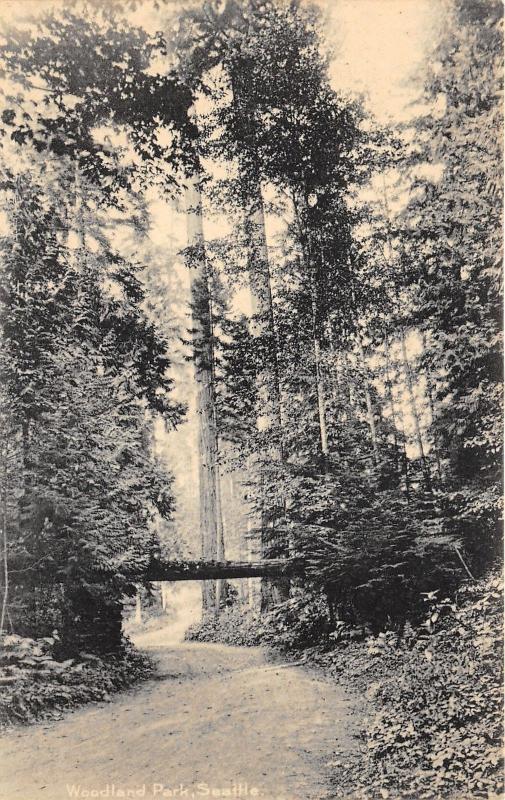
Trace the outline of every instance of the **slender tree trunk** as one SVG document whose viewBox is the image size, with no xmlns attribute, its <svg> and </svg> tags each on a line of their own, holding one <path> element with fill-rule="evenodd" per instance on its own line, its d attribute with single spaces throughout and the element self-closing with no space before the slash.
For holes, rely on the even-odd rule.
<svg viewBox="0 0 505 800">
<path fill-rule="evenodd" d="M 222 507 L 221 476 L 220 475 L 219 462 L 216 465 L 216 493 L 217 533 L 216 561 L 223 561 L 225 558 L 225 541 L 226 535 L 225 520 Z M 222 599 L 226 590 L 226 584 L 221 578 L 216 581 L 215 594 L 216 594 L 215 603 L 215 614 L 219 614 Z"/>
<path fill-rule="evenodd" d="M 259 432 L 268 433 L 268 443 L 265 450 L 258 459 L 263 498 L 261 514 L 261 547 L 263 555 L 267 554 L 272 544 L 272 515 L 266 499 L 265 478 L 261 462 L 281 462 L 283 457 L 282 446 L 282 419 L 280 381 L 270 269 L 265 227 L 265 216 L 259 176 L 255 170 L 245 166 L 249 159 L 240 162 L 244 195 L 245 229 L 247 244 L 247 256 L 251 313 L 250 331 L 260 344 L 261 361 L 256 381 L 258 400 L 256 412 L 256 426 Z M 265 577 L 262 582 L 262 609 L 267 610 L 274 603 L 275 581 Z M 249 142 L 249 147 L 252 151 L 254 163 L 254 142 Z"/>
<path fill-rule="evenodd" d="M 429 404 L 431 419 L 431 425 L 433 430 L 433 422 L 435 418 L 435 412 L 434 389 L 429 367 L 427 367 L 425 371 L 427 393 Z M 436 466 L 437 470 L 438 480 L 442 482 L 443 475 L 441 465 L 440 455 L 437 441 L 436 432 L 433 436 L 433 450 L 435 457 Z M 423 350 L 425 353 L 427 350 L 427 345 L 425 332 L 423 330 L 421 334 Z"/>
<path fill-rule="evenodd" d="M 258 403 L 257 408 L 257 428 L 259 432 L 268 432 L 269 443 L 259 459 L 260 480 L 262 484 L 261 537 L 262 555 L 267 555 L 272 543 L 272 514 L 267 502 L 264 469 L 262 462 L 281 462 L 283 458 L 280 379 L 268 250 L 266 238 L 264 209 L 256 147 L 254 126 L 247 104 L 247 88 L 239 85 L 233 73 L 230 76 L 233 101 L 238 118 L 242 121 L 246 134 L 241 143 L 243 150 L 239 163 L 243 197 L 251 311 L 252 317 L 250 331 L 261 343 L 261 362 L 257 380 Z M 274 585 L 270 578 L 262 580 L 262 609 L 267 610 L 274 601 Z"/>
<path fill-rule="evenodd" d="M 414 426 L 417 444 L 421 460 L 423 472 L 427 489 L 431 489 L 431 481 L 429 467 L 426 458 L 421 429 L 420 418 L 414 391 L 414 384 L 411 367 L 409 361 L 406 346 L 405 333 L 402 327 L 400 331 L 400 340 L 404 370 L 409 400 L 410 409 L 414 422 Z"/>
<path fill-rule="evenodd" d="M 386 397 L 390 405 L 391 419 L 393 430 L 393 434 L 395 457 L 395 471 L 398 472 L 399 464 L 398 430 L 397 415 L 393 394 L 391 374 L 390 352 L 388 335 L 386 334 L 384 342 L 385 362 L 385 375 Z"/>
<path fill-rule="evenodd" d="M 161 597 L 162 609 L 165 613 L 167 609 L 167 590 L 166 583 L 161 581 L 160 586 Z"/>
<path fill-rule="evenodd" d="M 266 234 L 263 202 L 259 180 L 251 180 L 249 175 L 248 179 L 250 204 L 247 212 L 246 227 L 248 243 L 248 270 L 252 319 L 250 329 L 252 334 L 263 342 L 262 353 L 262 361 L 257 379 L 258 402 L 256 424 L 259 432 L 268 432 L 269 441 L 259 460 L 273 463 L 282 461 L 282 423 L 279 372 L 277 358 L 277 347 Z M 262 485 L 261 536 L 261 557 L 267 556 L 271 547 L 275 545 L 272 514 L 266 499 L 267 489 L 263 465 L 260 463 L 260 480 Z M 264 613 L 271 608 L 279 594 L 276 580 L 266 576 L 261 583 L 261 608 Z"/>
<path fill-rule="evenodd" d="M 321 363 L 322 361 L 321 346 L 317 328 L 317 293 L 313 274 L 311 273 L 310 277 L 311 309 L 312 332 L 315 366 L 315 372 L 318 412 L 321 452 L 326 465 L 329 455 L 329 450 L 326 417 L 326 400 L 324 380 Z"/>
<path fill-rule="evenodd" d="M 216 523 L 217 527 L 216 556 L 217 561 L 225 559 L 225 527 L 223 511 L 220 461 L 219 438 L 219 431 L 215 393 L 216 381 L 214 342 L 214 317 L 212 303 L 212 294 L 209 286 L 209 306 L 211 361 L 211 378 L 214 395 L 214 399 L 212 405 L 212 412 L 215 431 L 215 471 L 216 493 Z M 226 591 L 226 582 L 220 578 L 215 585 L 215 614 L 219 615 L 222 597 Z"/>
<path fill-rule="evenodd" d="M 257 413 L 257 430 L 273 430 L 278 441 L 276 448 L 279 457 L 282 458 L 282 419 L 279 370 L 278 366 L 276 334 L 268 251 L 265 227 L 264 210 L 260 184 L 258 178 L 253 181 L 249 178 L 249 206 L 246 216 L 246 223 L 248 250 L 248 266 L 250 298 L 252 318 L 250 328 L 252 334 L 264 342 L 264 356 L 257 382 L 259 401 Z"/>
<path fill-rule="evenodd" d="M 280 457 L 282 457 L 282 423 L 280 381 L 277 352 L 269 257 L 266 237 L 264 207 L 262 194 L 254 125 L 247 104 L 247 89 L 240 85 L 232 71 L 230 77 L 233 102 L 237 116 L 241 121 L 246 133 L 241 142 L 242 152 L 239 158 L 239 165 L 244 211 L 250 298 L 252 319 L 250 329 L 254 336 L 263 338 L 266 346 L 264 350 L 268 356 L 264 358 L 258 381 L 259 403 L 257 424 L 259 430 L 274 429 L 279 441 Z"/>
<path fill-rule="evenodd" d="M 255 589 L 254 580 L 251 576 L 247 579 L 248 591 L 248 597 L 249 607 L 254 611 L 256 606 Z M 253 561 L 253 546 L 251 536 L 251 527 L 252 527 L 250 519 L 248 517 L 247 524 L 247 540 L 248 560 L 249 562 Z"/>
<path fill-rule="evenodd" d="M 370 391 L 368 373 L 368 367 L 366 362 L 360 332 L 357 332 L 357 347 L 360 360 L 363 377 L 363 383 L 367 413 L 367 419 L 370 430 L 370 434 L 372 445 L 374 462 L 376 466 L 380 463 L 380 459 L 375 421 L 374 412 Z"/>
<path fill-rule="evenodd" d="M 238 529 L 238 541 L 239 559 L 246 560 L 249 556 L 249 545 L 247 537 L 247 526 L 244 531 L 244 527 L 247 523 L 243 511 L 243 504 L 240 498 L 236 491 L 236 486 L 234 474 L 230 472 L 228 479 L 228 488 L 227 509 L 231 509 L 230 518 L 231 523 Z M 249 600 L 249 581 L 240 581 L 240 596 L 241 600 L 244 604 L 248 604 Z"/>
<path fill-rule="evenodd" d="M 142 613 L 141 590 L 137 586 L 136 594 L 135 617 L 135 624 L 142 624 Z"/>
<path fill-rule="evenodd" d="M 331 392 L 334 402 L 337 403 L 341 400 L 341 354 L 335 344 L 334 337 L 332 331 L 331 324 L 328 322 L 328 339 L 331 356 Z"/>
<path fill-rule="evenodd" d="M 299 232 L 300 244 L 305 265 L 305 271 L 308 279 L 311 309 L 311 327 L 314 361 L 314 370 L 317 401 L 321 455 L 325 468 L 328 464 L 329 450 L 326 415 L 326 394 L 322 364 L 322 349 L 319 335 L 317 278 L 313 258 L 313 251 L 310 233 L 308 229 L 307 216 L 308 207 L 304 193 L 300 191 L 294 199 L 294 206 Z"/>
<path fill-rule="evenodd" d="M 256 425 L 259 432 L 268 432 L 269 441 L 264 452 L 260 454 L 260 461 L 282 462 L 282 421 L 279 374 L 277 358 L 277 348 L 267 242 L 266 237 L 263 201 L 259 179 L 248 175 L 249 201 L 246 222 L 248 245 L 248 271 L 252 319 L 250 332 L 262 342 L 262 361 L 257 378 L 258 404 Z M 266 497 L 268 489 L 262 463 L 260 469 L 260 480 L 262 484 L 261 539 L 261 557 L 267 557 L 271 547 L 275 547 L 274 521 Z M 281 592 L 275 579 L 264 577 L 261 582 L 261 609 L 264 613 L 269 610 L 279 597 Z"/>
<path fill-rule="evenodd" d="M 194 363 L 197 392 L 200 532 L 202 558 L 212 560 L 217 557 L 219 535 L 218 448 L 218 439 L 215 410 L 214 361 L 210 296 L 203 230 L 202 205 L 198 173 L 190 182 L 186 191 L 187 227 L 187 261 L 190 277 Z M 215 609 L 216 596 L 215 583 L 205 580 L 202 584 L 202 598 L 204 610 Z"/>
<path fill-rule="evenodd" d="M 80 264 L 77 252 L 85 247 L 85 228 L 83 216 L 83 190 L 80 171 L 77 162 L 74 166 L 73 177 L 73 194 L 70 207 L 67 206 L 67 242 L 68 260 L 71 270 L 78 270 Z"/>
<path fill-rule="evenodd" d="M 401 467 L 404 475 L 405 489 L 407 500 L 409 500 L 410 494 L 410 484 L 408 466 L 408 459 L 406 447 L 406 440 L 404 420 L 402 410 L 397 408 L 394 400 L 393 389 L 393 384 L 391 376 L 391 362 L 389 342 L 388 336 L 386 334 L 384 346 L 385 348 L 386 372 L 386 388 L 387 396 L 390 406 L 395 448 L 395 453 L 398 454 L 398 434 L 400 435 L 402 449 L 401 458 L 402 463 Z M 396 469 L 399 465 L 398 455 L 396 457 Z"/>
</svg>

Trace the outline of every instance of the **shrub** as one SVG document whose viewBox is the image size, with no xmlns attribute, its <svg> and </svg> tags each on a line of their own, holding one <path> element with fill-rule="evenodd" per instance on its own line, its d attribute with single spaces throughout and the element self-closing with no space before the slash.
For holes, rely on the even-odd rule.
<svg viewBox="0 0 505 800">
<path fill-rule="evenodd" d="M 63 711 L 91 701 L 108 699 L 112 693 L 128 687 L 149 675 L 154 666 L 146 656 L 137 652 L 126 640 L 121 653 L 101 658 L 95 655 L 81 652 L 77 658 L 60 661 L 56 660 L 54 653 L 56 643 L 54 638 L 32 639 L 15 635 L 3 636 L 0 660 L 0 683 L 2 690 L 0 697 L 0 724 L 5 726 L 17 723 L 26 723 L 49 717 L 59 717 Z"/>
<path fill-rule="evenodd" d="M 221 610 L 219 617 L 212 614 L 206 614 L 200 622 L 190 627 L 186 633 L 185 639 L 191 641 L 220 643 L 235 646 L 255 646 L 261 644 L 262 636 L 259 614 L 245 606 L 237 603 Z"/>
<path fill-rule="evenodd" d="M 289 599 L 277 605 L 263 618 L 260 633 L 263 642 L 284 651 L 303 649 L 312 645 L 320 645 L 327 640 L 330 629 L 330 622 L 327 601 L 323 594 L 316 590 L 312 591 L 298 587 L 293 587 Z"/>
<path fill-rule="evenodd" d="M 357 648 L 362 658 L 357 678 L 363 688 L 367 685 L 372 710 L 364 732 L 367 744 L 367 757 L 354 781 L 361 787 L 357 794 L 361 798 L 413 798 L 467 800 L 476 798 L 499 799 L 503 788 L 502 741 L 503 732 L 502 583 L 501 578 L 493 577 L 479 583 L 461 587 L 457 603 L 448 598 L 437 601 L 437 591 L 425 596 L 427 611 L 425 622 L 417 632 L 411 629 L 401 641 L 395 634 L 382 634 Z M 347 649 L 327 657 L 336 672 L 352 681 L 356 680 L 357 652 Z"/>
</svg>

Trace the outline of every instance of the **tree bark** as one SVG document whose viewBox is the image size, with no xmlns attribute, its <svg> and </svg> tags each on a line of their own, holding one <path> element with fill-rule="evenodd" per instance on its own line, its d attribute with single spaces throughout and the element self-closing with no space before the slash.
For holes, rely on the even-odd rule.
<svg viewBox="0 0 505 800">
<path fill-rule="evenodd" d="M 251 310 L 252 317 L 250 329 L 254 336 L 263 338 L 267 345 L 266 349 L 270 358 L 264 358 L 258 381 L 259 403 L 257 423 L 259 430 L 276 428 L 280 447 L 282 449 L 281 435 L 282 423 L 280 383 L 277 355 L 274 314 L 269 263 L 269 257 L 266 236 L 264 208 L 256 142 L 255 125 L 251 111 L 247 106 L 247 86 L 242 86 L 232 70 L 230 74 L 232 100 L 237 116 L 244 130 L 239 159 L 239 169 L 247 246 L 247 256 Z"/>
<path fill-rule="evenodd" d="M 216 559 L 219 561 L 223 561 L 225 557 L 225 521 L 222 506 L 221 479 L 218 462 L 216 465 L 216 485 L 217 505 L 216 509 L 217 517 L 217 536 Z M 222 599 L 226 590 L 225 584 L 222 579 L 217 579 L 215 586 L 215 614 L 219 614 Z"/>
<path fill-rule="evenodd" d="M 326 401 L 324 381 L 321 366 L 321 346 L 319 337 L 317 331 L 317 304 L 316 291 L 312 274 L 311 277 L 311 308 L 312 324 L 313 342 L 315 365 L 315 375 L 316 385 L 321 452 L 326 464 L 329 454 L 329 450 L 326 417 Z"/>
<path fill-rule="evenodd" d="M 189 269 L 190 281 L 194 364 L 197 394 L 199 472 L 199 496 L 201 552 L 204 559 L 213 559 L 217 557 L 219 536 L 218 441 L 215 407 L 214 360 L 210 293 L 209 288 L 202 216 L 202 205 L 198 172 L 191 180 L 186 191 L 187 247 L 187 264 Z M 202 599 L 204 611 L 214 609 L 216 600 L 216 589 L 213 583 L 206 581 L 202 586 Z"/>
<path fill-rule="evenodd" d="M 259 431 L 273 428 L 279 440 L 278 452 L 281 457 L 282 444 L 281 440 L 282 420 L 279 372 L 278 368 L 275 323 L 264 215 L 263 201 L 259 180 L 248 178 L 250 203 L 246 213 L 246 225 L 247 233 L 249 288 L 252 318 L 250 326 L 251 333 L 258 338 L 262 338 L 266 346 L 264 352 L 266 356 L 263 360 L 257 382 L 259 401 L 257 413 L 257 426 Z"/>
<path fill-rule="evenodd" d="M 220 467 L 219 432 L 215 394 L 216 379 L 215 366 L 214 339 L 214 330 L 212 300 L 212 295 L 209 286 L 209 307 L 211 362 L 211 380 L 214 396 L 212 406 L 212 410 L 215 432 L 215 471 L 216 493 L 216 524 L 217 528 L 216 555 L 217 560 L 222 561 L 225 557 L 225 524 L 223 510 L 222 495 L 221 472 Z M 226 584 L 220 578 L 215 585 L 215 614 L 219 615 L 222 598 L 226 591 Z"/>
<path fill-rule="evenodd" d="M 328 321 L 328 339 L 331 356 L 331 371 L 330 375 L 331 379 L 331 392 L 333 400 L 337 404 L 342 401 L 341 372 L 341 354 L 335 344 L 334 337 L 332 331 L 331 323 Z"/>
<path fill-rule="evenodd" d="M 410 489 L 408 467 L 408 458 L 406 448 L 406 444 L 405 427 L 401 408 L 398 410 L 394 401 L 392 378 L 390 373 L 391 363 L 389 341 L 388 335 L 386 334 L 384 343 L 386 367 L 386 391 L 390 406 L 391 412 L 391 418 L 393 425 L 393 433 L 394 437 L 395 453 L 398 454 L 398 432 L 401 436 L 402 452 L 402 467 L 404 475 L 406 496 L 408 501 L 410 496 Z M 398 469 L 398 456 L 396 462 L 396 469 Z"/>
<path fill-rule="evenodd" d="M 251 560 L 249 552 L 250 543 L 247 537 L 247 529 L 248 521 L 245 516 L 244 512 L 242 495 L 236 491 L 236 485 L 234 473 L 230 472 L 228 476 L 227 487 L 228 487 L 226 508 L 228 513 L 223 516 L 223 521 L 226 522 L 226 528 L 228 532 L 234 525 L 238 530 L 238 555 L 240 561 L 247 560 Z M 241 602 L 248 606 L 249 600 L 249 581 L 244 581 L 240 583 L 239 594 Z"/>
<path fill-rule="evenodd" d="M 395 470 L 398 471 L 399 465 L 398 429 L 397 422 L 397 414 L 394 401 L 391 375 L 390 354 L 389 341 L 388 336 L 386 333 L 384 342 L 385 364 L 385 379 L 386 397 L 389 403 L 391 415 L 391 419 L 393 430 L 393 436 L 395 455 Z"/>
<path fill-rule="evenodd" d="M 247 593 L 249 608 L 254 611 L 256 606 L 255 588 L 252 576 L 248 576 L 247 585 Z M 247 521 L 247 546 L 248 560 L 252 563 L 252 551 L 251 528 L 251 522 L 249 518 Z"/>
<path fill-rule="evenodd" d="M 248 263 L 249 285 L 252 318 L 250 328 L 252 335 L 262 341 L 261 356 L 262 360 L 256 383 L 258 395 L 258 402 L 256 416 L 256 425 L 259 432 L 268 432 L 269 442 L 264 453 L 260 453 L 260 459 L 276 462 L 282 461 L 282 424 L 280 391 L 274 316 L 262 194 L 259 179 L 249 175 L 247 179 L 250 203 L 246 213 L 246 227 L 248 243 Z M 265 478 L 262 465 L 260 465 L 260 480 L 262 484 L 261 537 L 261 554 L 266 557 L 272 544 L 272 515 L 265 498 Z M 266 612 L 273 606 L 279 594 L 274 583 L 265 575 L 261 583 L 261 611 Z"/>
</svg>

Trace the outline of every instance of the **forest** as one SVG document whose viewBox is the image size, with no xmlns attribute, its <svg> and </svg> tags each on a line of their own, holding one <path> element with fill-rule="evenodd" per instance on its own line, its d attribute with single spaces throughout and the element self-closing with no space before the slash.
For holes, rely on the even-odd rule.
<svg viewBox="0 0 505 800">
<path fill-rule="evenodd" d="M 253 579 L 201 581 L 203 620 L 191 634 L 195 639 L 233 644 L 266 643 L 281 650 L 343 660 L 367 645 L 382 670 L 398 669 L 394 647 L 409 649 L 421 629 L 424 685 L 439 681 L 440 693 L 422 705 L 433 708 L 447 679 L 431 663 L 429 636 L 461 670 L 461 696 L 480 678 L 469 708 L 461 706 L 455 728 L 476 732 L 459 773 L 439 757 L 440 785 L 430 776 L 403 795 L 384 766 L 376 797 L 396 796 L 498 798 L 496 746 L 501 732 L 499 691 L 502 530 L 502 4 L 497 0 L 445 0 L 437 5 L 441 23 L 413 83 L 417 99 L 409 120 L 392 125 L 376 120 L 365 97 L 338 88 L 339 52 L 325 37 L 325 5 L 296 0 L 187 0 L 147 3 L 67 1 L 4 23 L 0 44 L 2 110 L 0 128 L 0 314 L 2 345 L 0 392 L 1 623 L 9 665 L 23 642 L 51 650 L 51 664 L 69 664 L 83 655 L 120 670 L 137 657 L 122 633 L 124 609 L 158 595 L 155 565 L 191 562 L 276 562 Z M 409 771 L 382 727 L 375 729 L 374 782 L 381 759 Z M 458 641 L 450 639 L 452 614 L 462 614 L 469 597 L 476 640 L 488 640 L 481 652 L 462 621 Z M 482 768 L 471 762 L 493 714 L 487 745 L 495 753 Z M 0 681 L 13 690 L 26 679 L 10 669 Z M 19 693 L 17 717 L 39 714 Z M 467 671 L 466 648 L 474 648 L 474 667 Z M 403 698 L 396 698 L 392 717 L 401 717 Z"/>
</svg>

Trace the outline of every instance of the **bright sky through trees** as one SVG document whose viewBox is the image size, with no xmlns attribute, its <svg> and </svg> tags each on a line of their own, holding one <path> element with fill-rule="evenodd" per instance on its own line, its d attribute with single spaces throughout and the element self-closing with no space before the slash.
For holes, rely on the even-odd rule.
<svg viewBox="0 0 505 800">
<path fill-rule="evenodd" d="M 379 121 L 395 120 L 404 117 L 407 104 L 415 99 L 413 89 L 407 82 L 420 63 L 433 38 L 441 8 L 432 0 L 320 0 L 330 20 L 326 32 L 336 51 L 336 57 L 331 72 L 335 87 L 363 92 L 367 95 L 367 104 Z"/>
<path fill-rule="evenodd" d="M 405 115 L 406 105 L 413 100 L 413 91 L 408 85 L 408 79 L 419 64 L 427 47 L 433 39 L 440 13 L 440 4 L 430 0 L 319 0 L 327 15 L 328 23 L 325 32 L 335 49 L 335 59 L 331 73 L 336 88 L 367 93 L 370 110 L 382 121 L 401 118 Z M 11 21 L 58 5 L 44 0 L 4 0 L 1 7 L 0 18 Z M 136 23 L 151 27 L 152 6 L 147 2 L 134 15 Z"/>
</svg>

